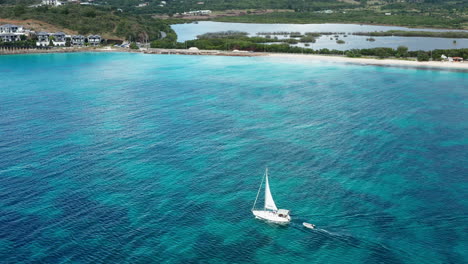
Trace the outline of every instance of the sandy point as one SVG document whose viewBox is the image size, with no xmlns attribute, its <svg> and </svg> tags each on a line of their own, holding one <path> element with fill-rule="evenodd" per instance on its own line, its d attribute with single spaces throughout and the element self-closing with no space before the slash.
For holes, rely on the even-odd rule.
<svg viewBox="0 0 468 264">
<path fill-rule="evenodd" d="M 302 60 L 309 60 L 331 62 L 346 63 L 366 65 L 384 66 L 395 67 L 405 67 L 435 69 L 441 69 L 463 71 L 468 71 L 468 62 L 457 62 L 439 61 L 435 61 L 421 62 L 413 60 L 386 59 L 366 58 L 353 58 L 341 56 L 318 55 L 306 54 L 288 54 L 272 53 L 268 53 L 268 57 L 280 58 L 289 60 L 293 61 Z"/>
</svg>

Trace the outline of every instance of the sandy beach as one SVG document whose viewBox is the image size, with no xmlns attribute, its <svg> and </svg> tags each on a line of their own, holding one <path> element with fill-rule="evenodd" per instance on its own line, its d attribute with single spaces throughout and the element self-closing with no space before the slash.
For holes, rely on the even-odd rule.
<svg viewBox="0 0 468 264">
<path fill-rule="evenodd" d="M 418 68 L 437 69 L 441 69 L 463 71 L 468 71 L 468 62 L 461 62 L 435 61 L 423 62 L 407 60 L 389 59 L 358 58 L 352 58 L 340 56 L 319 55 L 305 54 L 282 54 L 268 53 L 267 55 L 272 57 L 281 58 L 288 60 L 316 60 L 330 62 L 344 63 L 348 63 L 366 65 L 384 66 L 391 67 L 407 67 Z"/>
<path fill-rule="evenodd" d="M 384 59 L 368 58 L 353 58 L 341 56 L 325 55 L 303 54 L 270 53 L 256 52 L 234 51 L 205 50 L 171 49 L 156 49 L 134 50 L 110 47 L 96 48 L 70 48 L 43 50 L 0 50 L 0 55 L 26 54 L 41 53 L 64 53 L 87 52 L 129 52 L 134 53 L 157 54 L 184 55 L 188 55 L 227 56 L 241 56 L 245 57 L 264 56 L 292 61 L 304 60 L 358 64 L 363 65 L 369 65 L 391 67 L 416 68 L 426 69 L 449 70 L 468 72 L 468 62 L 429 61 L 427 62 L 421 62 L 413 60 Z"/>
</svg>

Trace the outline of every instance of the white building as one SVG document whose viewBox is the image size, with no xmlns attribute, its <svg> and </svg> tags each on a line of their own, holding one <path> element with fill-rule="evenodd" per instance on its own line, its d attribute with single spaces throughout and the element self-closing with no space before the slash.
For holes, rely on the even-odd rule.
<svg viewBox="0 0 468 264">
<path fill-rule="evenodd" d="M 89 45 L 95 46 L 100 45 L 101 41 L 101 37 L 98 35 L 91 35 L 89 36 L 88 37 L 88 41 Z"/>
<path fill-rule="evenodd" d="M 14 25 L 10 24 L 0 25 L 0 33 L 5 33 L 20 34 L 24 34 L 24 30 L 23 26 Z"/>
<path fill-rule="evenodd" d="M 60 1 L 56 0 L 42 0 L 42 5 L 57 6 L 59 6 L 63 4 Z"/>
<path fill-rule="evenodd" d="M 36 46 L 45 47 L 49 45 L 49 33 L 45 32 L 40 32 L 36 34 L 37 36 Z"/>
<path fill-rule="evenodd" d="M 83 46 L 85 43 L 85 37 L 81 35 L 73 35 L 71 38 L 71 45 L 76 46 Z"/>
<path fill-rule="evenodd" d="M 9 42 L 20 41 L 22 36 L 26 35 L 25 34 L 24 28 L 21 26 L 9 24 L 5 24 L 0 26 L 0 40 L 4 42 Z"/>
<path fill-rule="evenodd" d="M 21 40 L 20 35 L 9 33 L 0 33 L 0 40 L 3 42 L 10 42 L 19 41 Z"/>
<path fill-rule="evenodd" d="M 149 5 L 149 3 L 147 2 L 139 4 L 135 7 L 145 7 Z"/>
<path fill-rule="evenodd" d="M 184 12 L 183 15 L 190 15 L 194 16 L 201 15 L 208 15 L 212 13 L 212 11 L 210 10 L 198 10 L 194 11 Z"/>
<path fill-rule="evenodd" d="M 52 43 L 53 41 L 54 46 L 65 46 L 66 44 L 66 37 L 65 33 L 61 32 L 57 32 L 57 33 L 52 34 L 53 38 Z"/>
</svg>

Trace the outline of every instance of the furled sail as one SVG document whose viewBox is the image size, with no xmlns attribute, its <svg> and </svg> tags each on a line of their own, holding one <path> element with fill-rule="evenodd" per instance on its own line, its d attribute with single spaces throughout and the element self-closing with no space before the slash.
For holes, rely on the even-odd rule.
<svg viewBox="0 0 468 264">
<path fill-rule="evenodd" d="M 264 205 L 265 209 L 274 210 L 278 210 L 271 194 L 268 178 L 268 169 L 266 172 L 266 177 L 265 194 L 265 201 Z"/>
</svg>

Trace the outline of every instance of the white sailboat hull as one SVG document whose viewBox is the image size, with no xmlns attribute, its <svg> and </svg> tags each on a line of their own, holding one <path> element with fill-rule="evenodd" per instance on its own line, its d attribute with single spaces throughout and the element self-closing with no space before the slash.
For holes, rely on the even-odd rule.
<svg viewBox="0 0 468 264">
<path fill-rule="evenodd" d="M 262 210 L 252 210 L 253 215 L 258 219 L 280 224 L 287 224 L 291 221 L 291 217 L 288 215 L 281 217 L 278 213 L 274 211 Z"/>
</svg>

